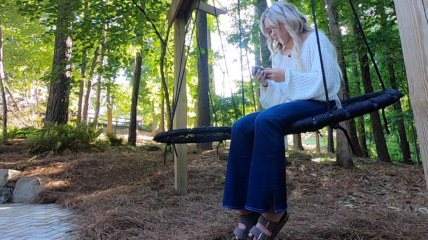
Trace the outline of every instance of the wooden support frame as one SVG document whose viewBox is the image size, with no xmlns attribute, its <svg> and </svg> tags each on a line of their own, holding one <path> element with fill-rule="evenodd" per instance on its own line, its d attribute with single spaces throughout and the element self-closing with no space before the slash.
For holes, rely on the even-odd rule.
<svg viewBox="0 0 428 240">
<path fill-rule="evenodd" d="M 173 0 L 171 7 L 168 13 L 168 19 L 169 25 L 173 25 L 172 24 L 175 20 L 177 16 L 177 15 L 180 11 L 185 13 L 184 17 L 188 20 L 190 18 L 192 11 L 198 7 L 199 4 L 199 10 L 211 15 L 216 16 L 216 17 L 227 12 L 221 9 L 217 8 L 216 8 L 204 2 L 197 0 Z"/>
<path fill-rule="evenodd" d="M 171 7 L 168 14 L 169 27 L 174 23 L 174 37 L 175 41 L 174 45 L 175 53 L 174 74 L 175 78 L 174 83 L 174 96 L 179 93 L 177 105 L 174 118 L 174 129 L 187 128 L 187 97 L 186 88 L 187 90 L 185 67 L 184 60 L 185 62 L 185 50 L 184 46 L 185 38 L 185 27 L 191 15 L 193 10 L 199 6 L 199 10 L 203 11 L 209 14 L 217 16 L 226 12 L 220 9 L 215 8 L 199 0 L 173 0 Z M 176 144 L 175 149 L 177 153 L 176 157 L 174 153 L 175 188 L 178 193 L 185 196 L 188 192 L 187 158 L 187 144 Z"/>
<path fill-rule="evenodd" d="M 427 190 L 428 188 L 428 126 L 427 122 L 428 118 L 428 33 L 428 0 L 394 0 L 397 16 L 407 75 L 409 88 L 412 100 L 412 106 L 418 135 L 425 175 Z"/>
</svg>

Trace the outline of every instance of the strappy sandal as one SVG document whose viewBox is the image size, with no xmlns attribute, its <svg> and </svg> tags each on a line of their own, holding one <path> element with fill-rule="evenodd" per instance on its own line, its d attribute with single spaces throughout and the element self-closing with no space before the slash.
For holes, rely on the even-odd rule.
<svg viewBox="0 0 428 240">
<path fill-rule="evenodd" d="M 260 231 L 255 225 L 251 228 L 249 232 L 259 240 L 273 240 L 286 223 L 289 217 L 288 213 L 284 213 L 284 214 L 279 222 L 273 222 L 269 221 L 262 216 L 259 217 L 258 222 L 259 223 L 265 227 L 268 231 L 272 232 L 272 236 L 268 236 Z"/>
<path fill-rule="evenodd" d="M 237 238 L 241 240 L 245 240 L 247 238 L 249 231 L 250 227 L 254 226 L 261 215 L 261 213 L 253 212 L 252 213 L 245 215 L 240 215 L 238 219 L 239 223 L 241 223 L 247 227 L 245 229 L 241 229 L 237 227 L 235 229 L 233 232 Z"/>
</svg>

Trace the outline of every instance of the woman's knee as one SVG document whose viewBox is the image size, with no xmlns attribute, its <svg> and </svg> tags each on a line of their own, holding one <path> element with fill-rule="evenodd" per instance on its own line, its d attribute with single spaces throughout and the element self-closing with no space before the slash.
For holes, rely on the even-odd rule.
<svg viewBox="0 0 428 240">
<path fill-rule="evenodd" d="M 232 129 L 232 133 L 235 132 L 239 131 L 252 132 L 254 128 L 254 126 L 255 116 L 252 116 L 252 114 L 250 115 L 248 115 L 239 119 L 233 124 Z"/>
</svg>

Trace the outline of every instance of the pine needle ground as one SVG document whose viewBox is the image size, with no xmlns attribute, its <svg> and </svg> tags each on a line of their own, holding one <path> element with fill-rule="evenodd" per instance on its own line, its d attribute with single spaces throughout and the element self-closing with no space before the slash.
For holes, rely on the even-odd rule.
<svg viewBox="0 0 428 240">
<path fill-rule="evenodd" d="M 74 212 L 74 221 L 78 227 L 74 233 L 80 239 L 232 239 L 237 219 L 236 212 L 224 210 L 221 206 L 227 161 L 219 160 L 215 151 L 200 152 L 189 146 L 188 167 L 189 194 L 185 196 L 178 195 L 174 189 L 174 172 L 172 154 L 168 153 L 166 165 L 163 164 L 163 151 L 151 152 L 142 147 L 116 147 L 103 152 L 81 153 L 67 153 L 63 155 L 50 157 L 34 157 L 23 154 L 19 145 L 1 146 L 0 168 L 19 169 L 24 170 L 24 176 L 38 176 L 44 179 L 45 189 L 41 195 L 40 203 L 57 203 Z M 321 160 L 317 162 L 291 159 L 287 171 L 287 185 L 290 220 L 279 234 L 278 239 L 428 239 L 428 196 L 422 168 L 415 166 L 383 164 L 371 159 L 360 159 L 355 159 L 356 167 L 350 170 L 335 166 L 334 162 Z M 220 153 L 228 150 L 220 148 Z"/>
</svg>

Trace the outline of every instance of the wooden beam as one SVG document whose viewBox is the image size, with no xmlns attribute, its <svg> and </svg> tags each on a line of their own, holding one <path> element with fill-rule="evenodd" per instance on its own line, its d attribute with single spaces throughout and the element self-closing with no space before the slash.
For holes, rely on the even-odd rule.
<svg viewBox="0 0 428 240">
<path fill-rule="evenodd" d="M 412 101 L 412 106 L 418 135 L 425 175 L 427 190 L 428 188 L 428 125 L 427 121 L 428 117 L 428 32 L 428 0 L 394 0 L 397 16 L 406 69 L 408 81 Z"/>
<path fill-rule="evenodd" d="M 208 14 L 210 14 L 216 16 L 216 17 L 222 14 L 226 14 L 226 11 L 214 7 L 204 2 L 197 0 L 173 0 L 171 7 L 168 13 L 168 21 L 170 26 L 175 20 L 177 16 L 177 15 L 180 11 L 184 11 L 186 14 L 185 13 L 186 21 L 189 20 L 194 9 L 198 7 L 198 3 L 199 4 L 199 8 L 198 9 Z"/>
<path fill-rule="evenodd" d="M 214 6 L 209 5 L 206 3 L 201 1 L 199 5 L 199 10 L 211 15 L 213 15 L 217 17 L 222 14 L 226 14 L 227 12 L 218 8 L 212 7 Z"/>
<path fill-rule="evenodd" d="M 186 20 L 184 11 L 180 11 L 177 16 L 174 23 L 175 55 L 175 66 L 174 73 L 175 71 L 174 90 L 174 98 L 178 95 L 178 99 L 174 119 L 174 129 L 178 129 L 187 128 L 187 105 L 186 82 L 185 63 L 184 65 L 185 57 L 184 50 L 185 32 Z M 175 145 L 178 158 L 174 153 L 175 190 L 180 194 L 185 196 L 188 192 L 187 158 L 187 144 L 177 144 Z"/>
<path fill-rule="evenodd" d="M 169 25 L 170 27 L 175 20 L 175 19 L 183 4 L 183 1 L 185 4 L 183 5 L 187 5 L 188 1 L 189 0 L 173 0 L 172 4 L 171 5 L 170 9 L 168 13 L 168 19 Z"/>
</svg>

